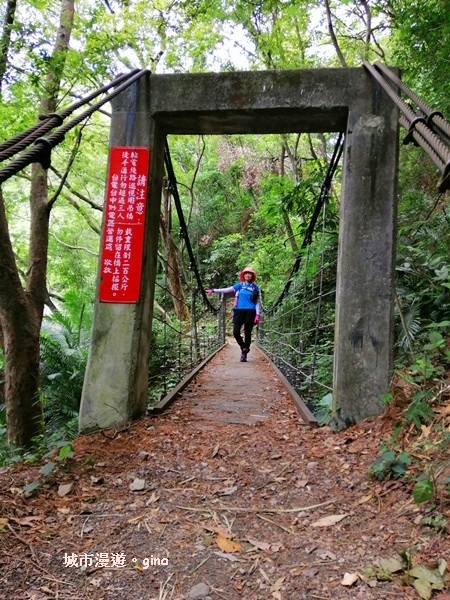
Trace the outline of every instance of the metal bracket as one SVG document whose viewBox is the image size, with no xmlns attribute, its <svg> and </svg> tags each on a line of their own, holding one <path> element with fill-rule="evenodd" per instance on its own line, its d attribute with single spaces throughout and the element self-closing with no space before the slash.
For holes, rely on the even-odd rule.
<svg viewBox="0 0 450 600">
<path fill-rule="evenodd" d="M 428 126 L 426 119 L 423 117 L 415 117 L 411 122 L 409 126 L 409 128 L 406 134 L 403 139 L 403 144 L 406 145 L 412 142 L 415 146 L 419 145 L 414 138 L 413 135 L 416 126 L 419 122 L 424 124 Z"/>
</svg>

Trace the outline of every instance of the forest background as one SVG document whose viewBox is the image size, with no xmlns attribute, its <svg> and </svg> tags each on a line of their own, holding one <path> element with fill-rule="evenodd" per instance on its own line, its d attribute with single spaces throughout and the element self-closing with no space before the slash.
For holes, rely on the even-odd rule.
<svg viewBox="0 0 450 600">
<path fill-rule="evenodd" d="M 134 68 L 147 68 L 156 73 L 191 73 L 221 71 L 361 66 L 363 59 L 400 67 L 403 80 L 432 107 L 449 116 L 450 15 L 446 0 L 329 1 L 156 1 L 8 1 L 3 3 L 0 48 L 0 119 L 3 142 L 36 123 L 39 115 L 57 112 Z M 51 167 L 46 171 L 37 162 L 2 184 L 0 202 L 0 464 L 21 459 L 17 446 L 47 448 L 75 437 L 93 313 L 107 158 L 110 117 L 108 104 L 66 135 L 65 140 L 53 150 Z M 252 264 L 263 284 L 267 304 L 278 296 L 295 260 L 336 141 L 336 135 L 294 134 L 281 135 L 171 136 L 169 142 L 181 198 L 203 281 L 213 288 L 230 284 L 245 265 Z M 396 372 L 413 388 L 407 404 L 418 427 L 432 418 L 429 400 L 448 393 L 450 279 L 447 195 L 436 192 L 438 172 L 422 152 L 411 144 L 400 149 L 396 308 L 397 314 Z M 180 252 L 176 214 L 169 234 L 174 248 Z M 332 198 L 337 214 L 339 199 L 339 176 L 333 183 Z M 180 274 L 187 269 L 185 254 L 178 253 Z M 158 363 L 157 330 L 152 348 L 153 362 Z M 30 404 L 23 401 L 28 396 L 39 400 Z M 180 277 L 189 289 L 189 276 Z M 392 392 L 386 402 L 396 399 Z"/>
</svg>

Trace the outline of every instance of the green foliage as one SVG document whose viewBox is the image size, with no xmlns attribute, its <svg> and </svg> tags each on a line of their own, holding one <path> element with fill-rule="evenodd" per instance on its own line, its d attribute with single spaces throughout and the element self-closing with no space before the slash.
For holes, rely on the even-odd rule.
<svg viewBox="0 0 450 600">
<path fill-rule="evenodd" d="M 448 115 L 450 108 L 449 98 L 445 91 L 448 85 L 446 74 L 450 52 L 450 17 L 446 0 L 393 0 L 388 4 L 392 16 L 390 26 L 391 31 L 390 42 L 393 52 L 393 60 L 401 69 L 406 80 L 413 81 L 416 92 L 424 97 L 432 107 L 438 108 Z"/>
<path fill-rule="evenodd" d="M 237 260 L 239 256 L 243 240 L 243 235 L 239 233 L 235 233 L 220 238 L 214 241 L 210 248 L 209 258 L 204 260 L 203 264 L 205 275 L 205 279 L 211 287 L 224 287 L 231 285 L 237 281 Z"/>
<path fill-rule="evenodd" d="M 58 432 L 63 436 L 76 437 L 78 429 L 78 414 L 88 352 L 89 340 L 89 331 L 85 329 L 84 314 L 84 307 L 81 307 L 78 320 L 74 321 L 70 315 L 55 311 L 51 316 L 45 317 L 41 331 L 41 397 L 43 404 L 45 422 L 48 432 Z"/>
<path fill-rule="evenodd" d="M 417 481 L 413 489 L 413 496 L 415 503 L 420 504 L 426 502 L 434 498 L 436 492 L 436 488 L 435 483 L 432 477 L 428 474 L 424 473 L 418 477 Z"/>
<path fill-rule="evenodd" d="M 386 449 L 381 452 L 380 457 L 373 462 L 369 470 L 369 476 L 376 479 L 382 480 L 388 478 L 397 478 L 405 476 L 409 465 L 411 464 L 411 456 L 406 452 L 397 453 L 392 450 Z"/>
<path fill-rule="evenodd" d="M 60 441 L 55 449 L 53 449 L 44 456 L 44 458 L 51 456 L 54 460 L 47 460 L 41 468 L 40 471 L 41 476 L 32 482 L 23 487 L 23 492 L 26 497 L 33 495 L 36 490 L 43 485 L 48 477 L 54 472 L 58 465 L 60 463 L 66 459 L 74 457 L 73 445 L 70 442 Z"/>
<path fill-rule="evenodd" d="M 404 586 L 411 586 L 423 600 L 430 600 L 433 595 L 434 590 L 444 590 L 448 581 L 447 566 L 447 562 L 444 558 L 440 558 L 437 562 L 437 568 L 431 568 L 417 562 L 413 562 L 410 549 L 401 551 L 397 556 L 387 558 L 379 557 L 370 565 L 366 569 L 364 573 L 366 577 L 374 578 L 379 581 L 393 581 L 396 576 L 401 577 L 401 584 Z"/>
<path fill-rule="evenodd" d="M 319 426 L 323 426 L 328 424 L 332 418 L 333 410 L 333 402 L 332 393 L 330 392 L 324 396 L 317 402 L 315 404 L 315 409 L 314 415 L 317 421 Z"/>
<path fill-rule="evenodd" d="M 49 433 L 48 431 L 32 439 L 32 445 L 28 450 L 7 442 L 6 431 L 6 422 L 4 416 L 5 405 L 0 405 L 0 466 L 9 465 L 25 462 L 34 463 L 39 460 L 51 457 L 55 460 L 59 461 L 73 456 L 73 447 L 71 442 L 61 436 L 60 432 Z M 50 466 L 45 468 L 50 470 Z"/>
<path fill-rule="evenodd" d="M 428 526 L 434 529 L 444 532 L 448 530 L 448 518 L 440 513 L 427 516 L 422 520 L 423 524 Z"/>
<path fill-rule="evenodd" d="M 428 422 L 434 417 L 434 413 L 427 400 L 433 392 L 431 391 L 420 390 L 412 396 L 411 402 L 405 414 L 405 422 L 412 422 L 419 431 L 422 424 Z"/>
</svg>

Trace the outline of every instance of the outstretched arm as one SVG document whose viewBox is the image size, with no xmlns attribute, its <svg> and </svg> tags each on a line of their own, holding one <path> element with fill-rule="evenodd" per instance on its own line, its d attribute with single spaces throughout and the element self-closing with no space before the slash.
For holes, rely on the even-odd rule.
<svg viewBox="0 0 450 600">
<path fill-rule="evenodd" d="M 234 293 L 235 291 L 234 287 L 232 286 L 225 288 L 217 288 L 209 289 L 205 290 L 208 295 L 212 294 L 213 293 L 227 294 Z"/>
</svg>

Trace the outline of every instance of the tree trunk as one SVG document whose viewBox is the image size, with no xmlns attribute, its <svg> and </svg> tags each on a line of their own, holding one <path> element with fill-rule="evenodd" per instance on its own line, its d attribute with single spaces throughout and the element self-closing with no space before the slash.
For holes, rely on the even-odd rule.
<svg viewBox="0 0 450 600">
<path fill-rule="evenodd" d="M 2 193 L 0 188 L 0 322 L 2 333 L 2 343 L 5 359 L 5 384 L 4 393 L 5 397 L 8 438 L 10 442 L 23 446 L 30 445 L 32 438 L 42 432 L 42 414 L 38 388 L 39 376 L 39 342 L 40 320 L 33 308 L 28 294 L 23 290 L 14 257 L 13 249 L 10 241 Z"/>
<path fill-rule="evenodd" d="M 23 447 L 29 446 L 33 438 L 43 432 L 43 423 L 42 408 L 39 396 L 39 349 L 40 321 L 26 300 L 22 305 L 15 307 L 13 316 L 5 320 L 4 329 L 5 379 L 4 395 L 5 394 L 8 441 Z"/>
<path fill-rule="evenodd" d="M 294 257 L 297 257 L 299 252 L 298 245 L 292 227 L 290 220 L 289 215 L 284 206 L 282 206 L 281 209 L 283 219 L 288 237 L 293 253 Z M 282 178 L 285 174 L 285 161 L 284 163 L 285 151 L 289 152 L 288 145 L 283 144 L 281 150 L 280 171 L 280 175 Z M 295 160 L 293 160 L 293 168 L 295 168 Z"/>
<path fill-rule="evenodd" d="M 17 4 L 17 0 L 8 0 L 6 8 L 0 42 L 0 100 L 2 96 L 2 87 L 8 63 L 8 57 L 11 41 L 11 33 L 13 28 Z"/>
<path fill-rule="evenodd" d="M 160 214 L 160 232 L 166 251 L 166 269 L 169 287 L 173 299 L 174 309 L 177 316 L 181 321 L 189 321 L 189 312 L 186 301 L 184 291 L 182 286 L 180 274 L 179 253 L 170 231 L 170 213 L 169 194 L 164 187 L 164 214 Z"/>
<path fill-rule="evenodd" d="M 32 178 L 30 192 L 30 211 L 31 215 L 29 253 L 26 289 L 22 288 L 9 234 L 3 199 L 0 193 L 0 314 L 5 360 L 5 394 L 8 440 L 24 447 L 30 446 L 35 436 L 42 432 L 42 411 L 39 394 L 40 330 L 47 293 L 46 284 L 50 211 L 52 206 L 48 199 L 48 189 L 47 172 L 37 163 L 32 166 Z M 57 100 L 74 18 L 74 0 L 61 0 L 60 23 L 40 105 L 40 114 L 56 112 Z"/>
</svg>

